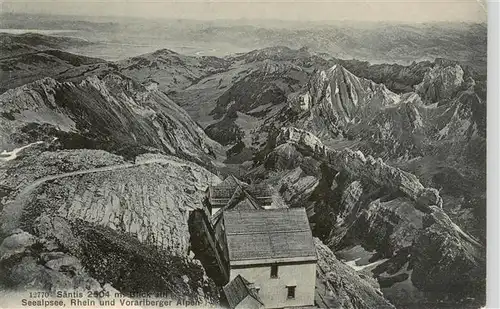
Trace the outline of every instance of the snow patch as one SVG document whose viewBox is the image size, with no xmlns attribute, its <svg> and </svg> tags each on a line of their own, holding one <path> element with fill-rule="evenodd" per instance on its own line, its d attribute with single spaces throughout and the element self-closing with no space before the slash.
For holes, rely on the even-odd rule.
<svg viewBox="0 0 500 309">
<path fill-rule="evenodd" d="M 344 263 L 356 271 L 360 271 L 367 268 L 373 268 L 387 261 L 388 260 L 387 258 L 385 259 L 378 260 L 374 262 L 368 264 L 362 265 L 357 265 L 357 261 L 358 261 L 362 258 L 357 258 L 357 259 L 349 261 L 347 261 Z"/>
<path fill-rule="evenodd" d="M 18 153 L 27 148 L 33 145 L 44 143 L 42 141 L 38 141 L 33 143 L 32 143 L 15 149 L 11 151 L 3 150 L 0 154 L 0 160 L 3 161 L 9 161 L 13 160 L 17 158 Z"/>
</svg>

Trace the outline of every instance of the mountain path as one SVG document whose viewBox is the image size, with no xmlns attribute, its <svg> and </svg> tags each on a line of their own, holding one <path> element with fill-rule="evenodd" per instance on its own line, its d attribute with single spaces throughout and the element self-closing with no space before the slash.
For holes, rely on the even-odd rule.
<svg viewBox="0 0 500 309">
<path fill-rule="evenodd" d="M 95 173 L 105 172 L 135 167 L 143 165 L 156 164 L 173 164 L 179 166 L 187 166 L 189 165 L 174 160 L 153 158 L 132 163 L 126 163 L 122 164 L 105 166 L 101 167 L 75 171 L 59 174 L 45 176 L 34 181 L 23 188 L 12 202 L 7 203 L 2 211 L 0 218 L 0 234 L 6 234 L 18 227 L 20 219 L 24 209 L 24 205 L 30 200 L 32 192 L 41 185 L 49 181 L 74 176 Z"/>
</svg>

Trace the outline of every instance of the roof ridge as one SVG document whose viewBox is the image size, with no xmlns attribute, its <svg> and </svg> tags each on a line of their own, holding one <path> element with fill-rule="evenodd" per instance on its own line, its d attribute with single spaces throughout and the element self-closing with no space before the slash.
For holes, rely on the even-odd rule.
<svg viewBox="0 0 500 309">
<path fill-rule="evenodd" d="M 242 188 L 243 192 L 245 196 L 250 202 L 254 207 L 259 208 L 254 210 L 260 210 L 265 209 L 260 205 L 259 205 L 255 199 L 246 189 Z"/>
<path fill-rule="evenodd" d="M 248 235 L 261 234 L 276 233 L 283 233 L 302 232 L 307 232 L 311 230 L 309 229 L 298 229 L 294 230 L 279 230 L 273 231 L 275 230 L 267 231 L 263 231 L 245 232 L 226 232 L 228 236 L 229 235 Z"/>
<path fill-rule="evenodd" d="M 258 211 L 265 212 L 276 212 L 295 211 L 300 211 L 304 210 L 305 212 L 305 208 L 303 207 L 294 207 L 292 208 L 279 208 L 261 209 L 250 209 L 232 210 L 229 211 L 233 212 L 260 212 Z"/>
<path fill-rule="evenodd" d="M 256 300 L 263 305 L 264 305 L 263 301 L 262 301 L 257 293 L 254 293 L 249 285 L 254 283 L 251 283 L 245 278 L 240 274 L 238 274 L 235 278 L 228 283 L 224 288 L 237 281 L 241 281 L 245 290 L 247 294 L 247 295 L 252 297 Z"/>
<path fill-rule="evenodd" d="M 248 294 L 256 300 L 263 305 L 264 305 L 263 301 L 260 298 L 258 294 L 254 293 L 250 287 L 249 288 L 249 284 L 251 284 L 249 281 L 239 274 L 238 276 L 240 277 L 243 282 L 244 285 Z"/>
</svg>

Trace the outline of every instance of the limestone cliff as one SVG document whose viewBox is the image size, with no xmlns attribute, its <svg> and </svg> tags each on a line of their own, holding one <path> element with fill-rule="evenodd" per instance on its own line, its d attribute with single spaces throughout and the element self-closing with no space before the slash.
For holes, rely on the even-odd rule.
<svg viewBox="0 0 500 309">
<path fill-rule="evenodd" d="M 442 201 L 436 189 L 430 188 L 425 188 L 414 175 L 386 164 L 380 159 L 375 159 L 369 155 L 366 159 L 360 151 L 356 152 L 346 148 L 339 151 L 326 147 L 319 139 L 309 132 L 294 128 L 283 128 L 281 133 L 276 139 L 278 144 L 291 142 L 296 145 L 300 149 L 316 159 L 325 161 L 338 171 L 343 171 L 349 174 L 353 178 L 371 182 L 376 185 L 385 187 L 395 192 L 398 191 L 415 201 L 419 207 L 427 207 L 431 205 L 442 206 Z"/>
</svg>

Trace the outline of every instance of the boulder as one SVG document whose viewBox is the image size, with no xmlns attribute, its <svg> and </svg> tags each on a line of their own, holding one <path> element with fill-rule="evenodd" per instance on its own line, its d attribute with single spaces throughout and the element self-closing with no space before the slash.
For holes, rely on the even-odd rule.
<svg viewBox="0 0 500 309">
<path fill-rule="evenodd" d="M 35 243 L 36 239 L 34 236 L 26 232 L 18 230 L 18 232 L 13 234 L 9 236 L 4 239 L 0 246 L 0 261 L 6 260 L 13 256 L 24 253 L 24 251 L 31 247 Z"/>
</svg>

